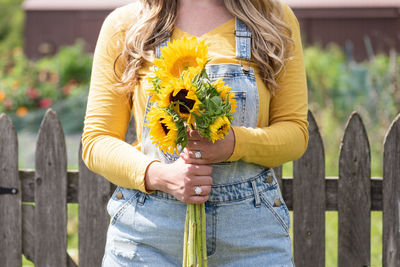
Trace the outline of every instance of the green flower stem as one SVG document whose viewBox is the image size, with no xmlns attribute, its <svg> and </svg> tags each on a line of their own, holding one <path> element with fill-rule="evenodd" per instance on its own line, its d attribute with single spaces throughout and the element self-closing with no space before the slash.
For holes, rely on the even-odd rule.
<svg viewBox="0 0 400 267">
<path fill-rule="evenodd" d="M 202 255 L 201 251 L 202 243 L 201 233 L 202 229 L 202 224 L 200 219 L 201 211 L 201 205 L 197 204 L 195 206 L 195 212 L 196 218 L 195 216 L 196 222 L 196 260 L 197 266 L 202 266 Z"/>
<path fill-rule="evenodd" d="M 189 234 L 190 238 L 189 251 L 189 267 L 194 267 L 195 261 L 195 251 L 196 253 L 195 246 L 195 234 L 196 230 L 195 217 L 195 208 L 194 204 L 190 204 L 190 229 Z"/>
<path fill-rule="evenodd" d="M 184 247 L 183 258 L 183 262 L 182 266 L 185 267 L 187 267 L 188 261 L 187 263 L 188 259 L 187 257 L 188 251 L 188 233 L 189 219 L 188 221 L 189 215 L 189 207 L 188 205 L 186 212 L 185 226 L 184 235 Z"/>
<path fill-rule="evenodd" d="M 202 204 L 188 204 L 187 207 L 185 224 L 184 243 L 183 260 L 182 267 L 207 267 L 207 261 L 206 238 L 206 222 L 205 207 L 204 203 Z"/>
<path fill-rule="evenodd" d="M 207 257 L 206 238 L 206 218 L 205 209 L 205 205 L 203 202 L 201 205 L 201 224 L 202 234 L 201 238 L 202 242 L 202 252 L 203 267 L 207 267 Z"/>
</svg>

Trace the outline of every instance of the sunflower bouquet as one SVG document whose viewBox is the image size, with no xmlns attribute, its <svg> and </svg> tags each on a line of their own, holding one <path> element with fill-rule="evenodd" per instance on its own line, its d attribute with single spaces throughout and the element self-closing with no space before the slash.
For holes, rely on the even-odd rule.
<svg viewBox="0 0 400 267">
<path fill-rule="evenodd" d="M 208 49 L 204 41 L 199 41 L 194 37 L 189 39 L 185 38 L 166 43 L 168 46 L 161 48 L 161 57 L 154 60 L 154 68 L 148 79 L 151 85 L 148 91 L 152 105 L 147 115 L 147 125 L 150 129 L 150 139 L 165 153 L 180 153 L 188 143 L 188 129 L 197 130 L 201 136 L 206 138 L 211 142 L 222 139 L 228 134 L 236 107 L 236 102 L 234 98 L 234 93 L 230 91 L 230 87 L 225 84 L 222 79 L 211 81 L 206 72 L 205 67 L 208 61 Z M 207 266 L 205 209 L 204 205 L 188 204 L 186 216 L 184 242 L 184 249 L 183 266 Z"/>
</svg>

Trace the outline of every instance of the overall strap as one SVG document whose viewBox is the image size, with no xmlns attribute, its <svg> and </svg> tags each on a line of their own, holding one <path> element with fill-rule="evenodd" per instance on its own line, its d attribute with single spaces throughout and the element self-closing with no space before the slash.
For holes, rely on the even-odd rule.
<svg viewBox="0 0 400 267">
<path fill-rule="evenodd" d="M 238 59 L 247 60 L 247 61 L 251 60 L 251 32 L 246 25 L 240 19 L 236 18 L 235 21 L 236 21 L 235 26 L 235 32 L 236 52 L 236 56 Z"/>
</svg>

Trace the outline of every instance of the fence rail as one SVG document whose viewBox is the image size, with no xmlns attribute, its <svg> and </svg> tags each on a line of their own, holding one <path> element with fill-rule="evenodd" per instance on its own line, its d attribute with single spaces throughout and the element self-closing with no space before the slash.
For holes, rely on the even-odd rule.
<svg viewBox="0 0 400 267">
<path fill-rule="evenodd" d="M 275 168 L 286 204 L 293 213 L 293 228 L 294 254 L 296 266 L 325 266 L 325 210 L 338 210 L 339 225 L 338 240 L 338 266 L 370 266 L 370 240 L 371 224 L 370 212 L 374 210 L 383 211 L 383 254 L 382 266 L 387 267 L 400 266 L 400 114 L 393 122 L 387 132 L 384 144 L 383 163 L 383 178 L 371 178 L 370 151 L 367 133 L 360 117 L 356 112 L 351 115 L 347 124 L 341 144 L 339 159 L 339 177 L 325 177 L 325 159 L 323 142 L 311 111 L 308 116 L 310 137 L 308 148 L 303 157 L 293 163 L 293 179 L 281 177 L 281 168 Z M 87 169 L 81 158 L 81 147 L 79 153 L 79 171 L 67 171 L 67 160 L 64 134 L 56 114 L 50 108 L 44 117 L 39 131 L 35 156 L 35 170 L 18 170 L 18 142 L 16 132 L 10 119 L 4 114 L 0 114 L 0 235 L 2 239 L 0 243 L 0 257 L 3 267 L 20 266 L 22 253 L 37 266 L 50 266 L 71 267 L 78 266 L 67 253 L 67 203 L 79 203 L 79 266 L 100 266 L 103 254 L 109 218 L 106 209 L 107 202 L 114 188 L 107 180 Z M 133 139 L 132 126 L 128 129 L 127 139 Z"/>
</svg>

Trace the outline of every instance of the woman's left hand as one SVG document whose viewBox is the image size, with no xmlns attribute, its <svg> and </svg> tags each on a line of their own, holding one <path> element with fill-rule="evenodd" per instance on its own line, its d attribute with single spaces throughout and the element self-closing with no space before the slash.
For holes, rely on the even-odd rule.
<svg viewBox="0 0 400 267">
<path fill-rule="evenodd" d="M 234 148 L 235 142 L 235 138 L 233 130 L 231 128 L 225 138 L 218 140 L 213 143 L 207 139 L 203 137 L 201 137 L 198 131 L 193 130 L 189 130 L 188 135 L 188 143 L 186 147 L 182 152 L 181 157 L 186 163 L 195 164 L 208 164 L 217 163 L 225 161 L 232 155 Z"/>
</svg>

